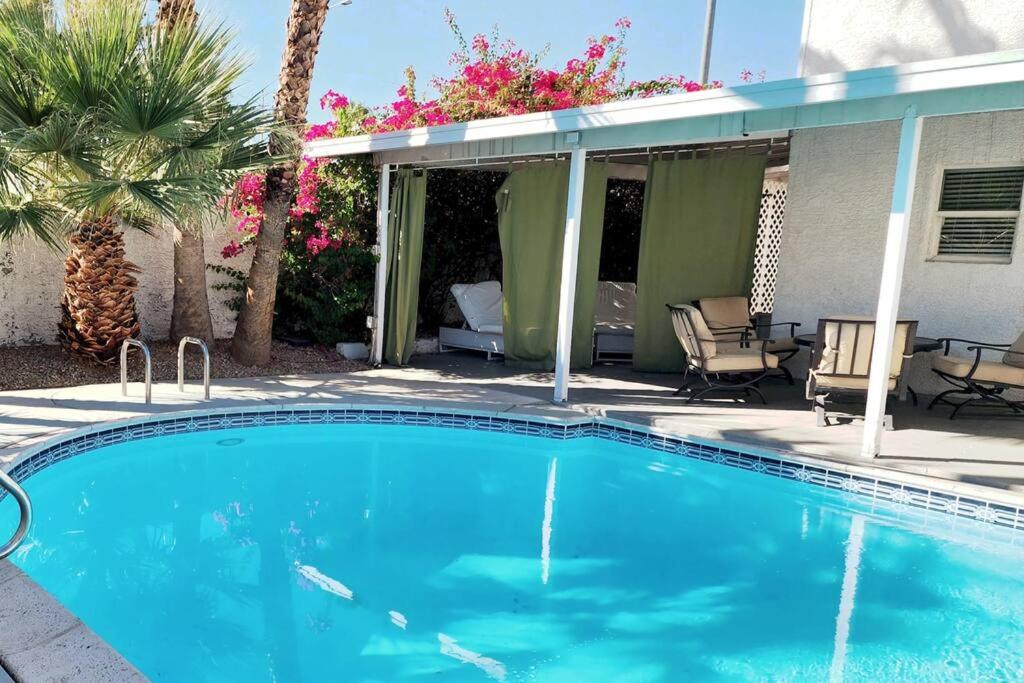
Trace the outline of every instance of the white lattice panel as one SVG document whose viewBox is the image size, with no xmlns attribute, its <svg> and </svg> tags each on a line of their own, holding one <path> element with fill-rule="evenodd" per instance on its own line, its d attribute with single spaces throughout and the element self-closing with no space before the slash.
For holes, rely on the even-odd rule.
<svg viewBox="0 0 1024 683">
<path fill-rule="evenodd" d="M 752 313 L 771 313 L 773 309 L 787 191 L 786 181 L 766 180 L 764 184 L 755 249 L 753 281 L 750 300 Z"/>
</svg>

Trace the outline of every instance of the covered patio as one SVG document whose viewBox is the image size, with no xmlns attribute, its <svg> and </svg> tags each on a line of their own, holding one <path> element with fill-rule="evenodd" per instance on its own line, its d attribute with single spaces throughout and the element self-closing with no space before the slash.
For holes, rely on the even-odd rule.
<svg viewBox="0 0 1024 683">
<path fill-rule="evenodd" d="M 575 405 L 657 425 L 670 423 L 676 431 L 844 460 L 874 458 L 905 470 L 966 480 L 1020 481 L 1019 473 L 1005 474 L 1003 467 L 1022 447 L 1020 421 L 985 419 L 949 426 L 944 415 L 930 415 L 897 405 L 902 428 L 882 437 L 906 256 L 923 119 L 1024 108 L 1024 53 L 1016 51 L 917 63 L 567 110 L 365 136 L 314 141 L 306 149 L 308 155 L 327 158 L 372 153 L 381 170 L 378 209 L 378 265 L 374 313 L 369 322 L 373 332 L 371 361 L 379 365 L 384 358 L 385 320 L 404 295 L 400 275 L 389 293 L 389 277 L 401 257 L 396 236 L 389 234 L 392 178 L 394 169 L 472 168 L 487 164 L 512 166 L 550 159 L 568 161 L 567 197 L 561 247 L 552 395 L 550 374 L 516 374 L 497 365 L 479 365 L 475 359 L 412 358 L 412 369 L 381 372 L 437 373 L 471 382 L 484 379 L 538 396 L 546 392 L 556 405 Z M 868 317 L 875 325 L 863 423 L 816 429 L 801 387 L 782 389 L 761 385 L 773 397 L 768 407 L 712 403 L 683 404 L 668 391 L 679 386 L 679 375 L 647 375 L 623 369 L 596 368 L 578 376 L 569 373 L 578 321 L 574 318 L 581 253 L 581 226 L 585 221 L 585 185 L 589 163 L 600 159 L 639 166 L 664 157 L 763 146 L 770 156 L 777 140 L 786 140 L 793 130 L 866 124 L 899 121 L 900 129 L 887 231 L 876 255 L 882 264 L 876 304 Z M 992 440 L 983 461 L 978 456 L 982 439 Z M 953 467 L 936 464 L 963 461 Z"/>
</svg>

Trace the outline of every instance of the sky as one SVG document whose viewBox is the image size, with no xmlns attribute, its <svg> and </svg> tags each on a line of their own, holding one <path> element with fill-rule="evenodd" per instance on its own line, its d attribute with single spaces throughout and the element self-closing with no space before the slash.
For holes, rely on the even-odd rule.
<svg viewBox="0 0 1024 683">
<path fill-rule="evenodd" d="M 432 76 L 452 73 L 447 61 L 457 45 L 443 18 L 444 7 L 451 8 L 468 39 L 477 33 L 489 33 L 497 23 L 503 37 L 514 39 L 519 46 L 536 52 L 551 44 L 545 64 L 560 67 L 584 51 L 588 35 L 614 34 L 613 22 L 626 15 L 633 22 L 627 38 L 626 78 L 642 80 L 668 74 L 697 78 L 706 0 L 354 0 L 346 6 L 332 0 L 314 73 L 309 116 L 311 122 L 322 122 L 330 118 L 318 106 L 319 97 L 330 88 L 368 106 L 393 102 L 396 89 L 404 83 L 403 69 L 411 65 L 417 70 L 420 90 L 427 87 Z M 796 76 L 804 0 L 718 0 L 710 76 L 727 84 L 738 84 L 741 70 L 765 71 L 768 81 Z M 268 105 L 273 103 L 290 0 L 197 0 L 198 11 L 210 18 L 223 21 L 236 30 L 238 46 L 253 60 L 237 94 L 243 98 L 263 92 Z"/>
</svg>

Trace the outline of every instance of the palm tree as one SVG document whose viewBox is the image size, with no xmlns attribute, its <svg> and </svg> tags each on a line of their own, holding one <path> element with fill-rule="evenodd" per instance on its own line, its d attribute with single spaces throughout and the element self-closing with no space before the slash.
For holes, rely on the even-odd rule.
<svg viewBox="0 0 1024 683">
<path fill-rule="evenodd" d="M 173 261 L 173 300 L 170 329 L 171 341 L 177 341 L 186 336 L 200 338 L 212 344 L 214 335 L 207 290 L 205 250 L 202 225 L 185 225 L 179 220 L 173 227 L 174 256 Z M 198 17 L 195 7 L 195 0 L 158 0 L 157 21 L 169 32 L 177 23 L 194 23 Z"/>
<path fill-rule="evenodd" d="M 146 25 L 144 0 L 110 0 L 75 3 L 61 16 L 48 0 L 7 0 L 0 3 L 0 141 L 0 239 L 28 233 L 60 248 L 69 229 L 74 229 L 67 261 L 59 334 L 62 344 L 71 352 L 100 363 L 113 363 L 124 339 L 140 334 L 134 299 L 137 268 L 124 258 L 123 227 L 153 230 L 161 220 L 200 220 L 242 171 L 266 164 L 265 146 L 259 142 L 272 120 L 252 102 L 231 106 L 228 99 L 244 64 L 230 55 L 231 33 L 194 22 L 178 23 L 174 30 Z"/>
<path fill-rule="evenodd" d="M 270 361 L 271 338 L 279 264 L 289 210 L 296 194 L 296 158 L 273 166 L 267 173 L 263 224 L 257 237 L 253 261 L 246 280 L 246 294 L 236 327 L 232 345 L 232 355 L 236 361 L 249 365 L 264 365 Z M 292 0 L 274 110 L 275 121 L 296 132 L 304 126 L 314 65 L 330 0 Z M 271 134 L 270 153 L 278 156 L 286 152 L 287 139 L 283 134 Z"/>
</svg>

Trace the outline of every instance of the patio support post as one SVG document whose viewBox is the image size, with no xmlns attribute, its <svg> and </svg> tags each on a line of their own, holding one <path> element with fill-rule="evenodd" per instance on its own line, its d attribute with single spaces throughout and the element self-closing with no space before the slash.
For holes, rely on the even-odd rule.
<svg viewBox="0 0 1024 683">
<path fill-rule="evenodd" d="M 382 163 L 380 170 L 377 213 L 377 239 L 376 252 L 379 260 L 376 265 L 373 314 L 372 323 L 372 345 L 370 357 L 371 365 L 378 366 L 382 364 L 385 308 L 387 280 L 387 268 L 389 259 L 388 248 L 388 232 L 390 193 L 390 177 L 391 165 Z"/>
<path fill-rule="evenodd" d="M 902 120 L 891 206 L 886 241 L 876 317 L 876 329 L 871 359 L 865 420 L 861 453 L 864 457 L 873 458 L 879 454 L 888 392 L 888 385 L 906 254 L 922 126 L 922 120 L 912 105 L 907 110 Z"/>
<path fill-rule="evenodd" d="M 576 285 L 582 215 L 586 149 L 577 145 L 572 150 L 569 175 L 567 209 L 563 243 L 563 253 L 560 283 L 556 352 L 554 402 L 567 402 Z"/>
</svg>

